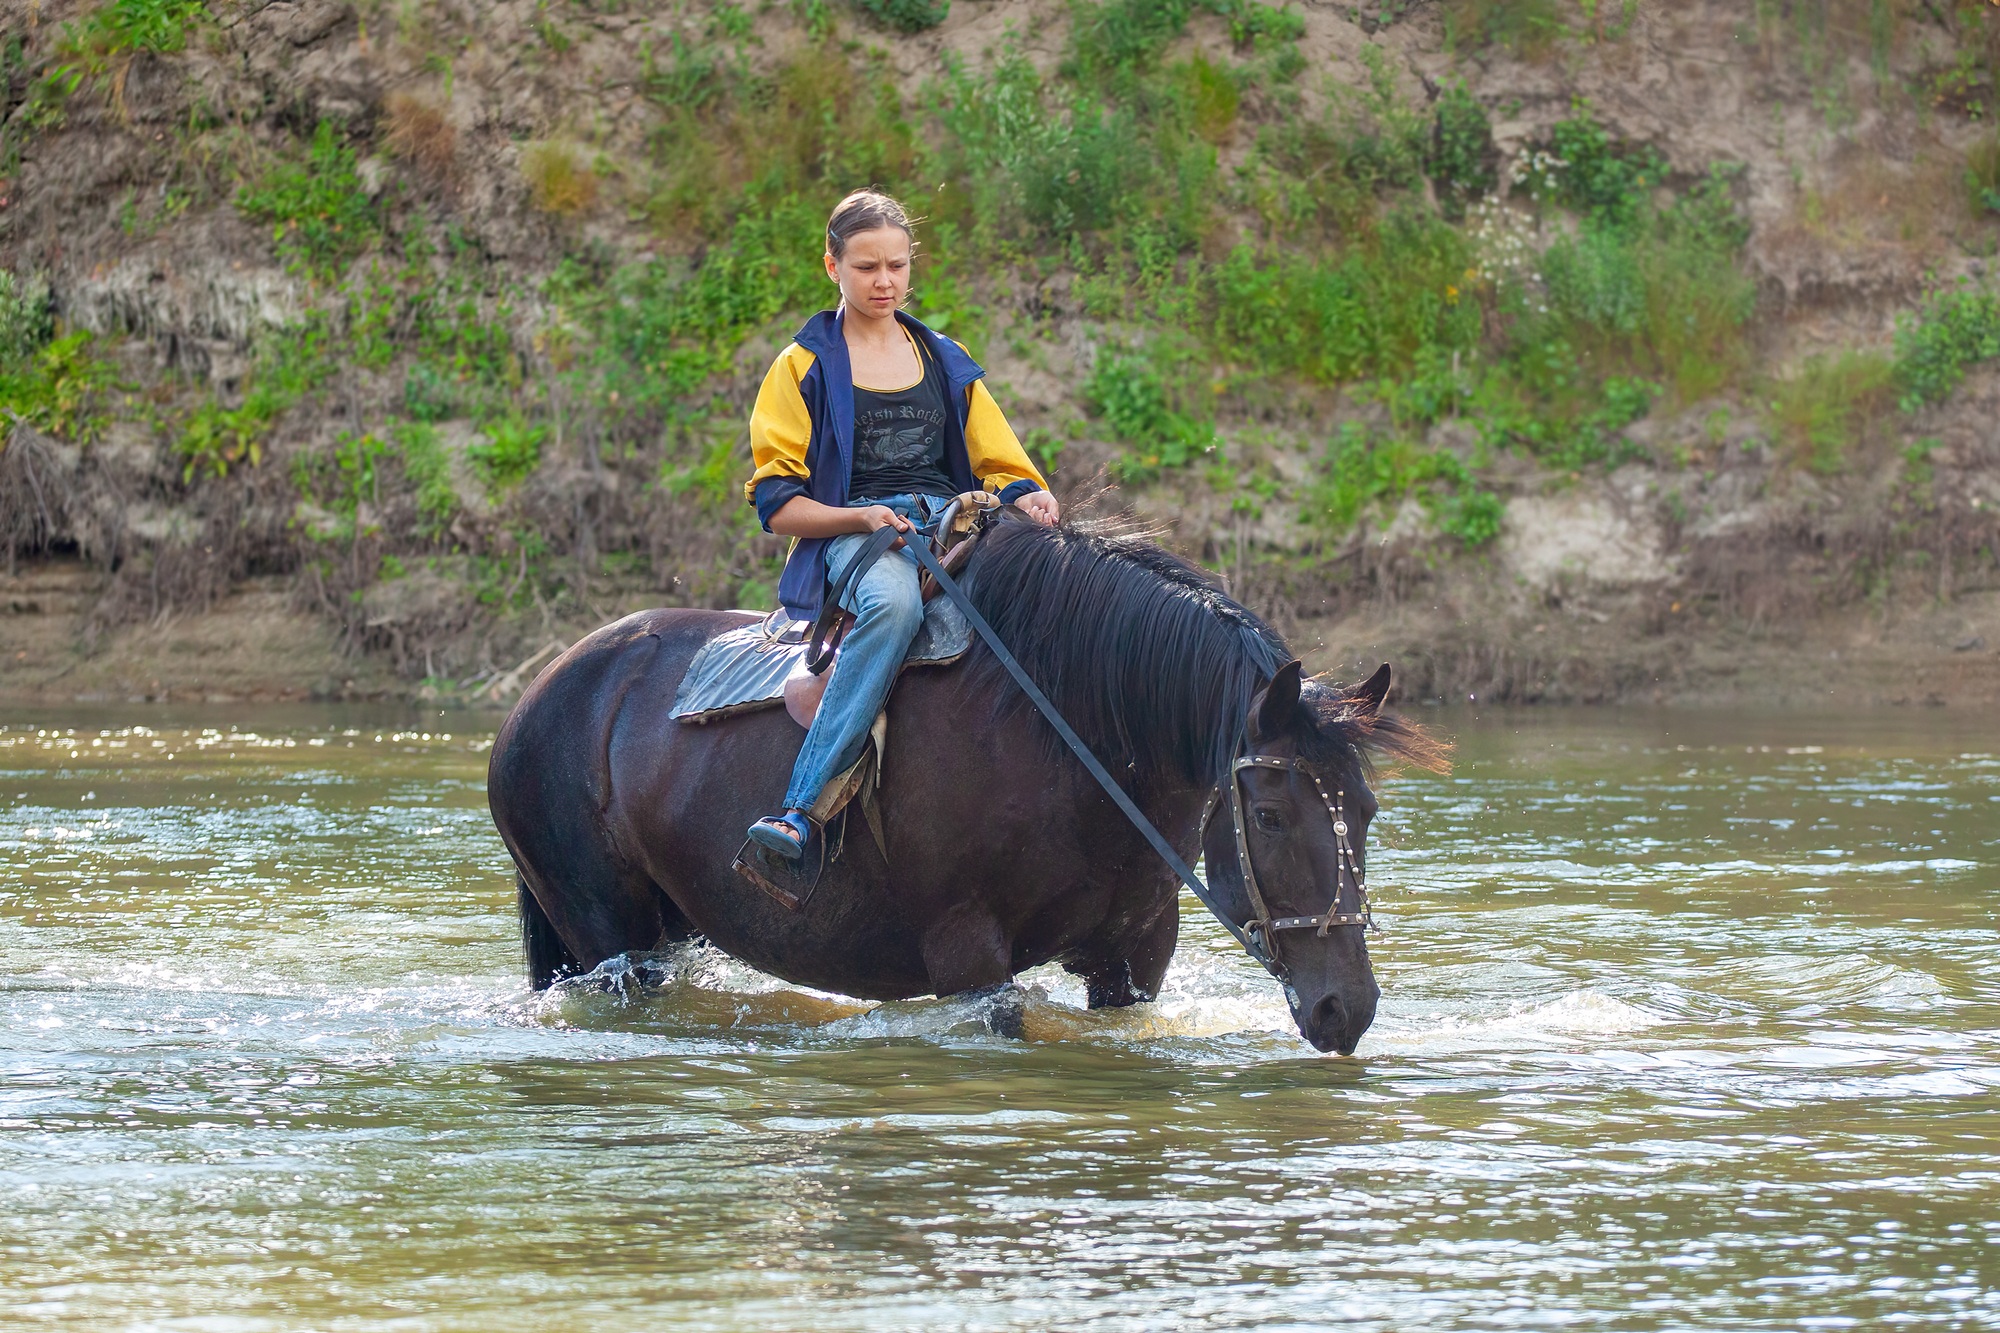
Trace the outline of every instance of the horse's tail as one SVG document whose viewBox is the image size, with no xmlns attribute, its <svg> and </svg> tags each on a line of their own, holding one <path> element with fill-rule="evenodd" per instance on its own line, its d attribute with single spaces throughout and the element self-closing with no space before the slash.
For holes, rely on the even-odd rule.
<svg viewBox="0 0 2000 1333">
<path fill-rule="evenodd" d="M 539 991 L 548 988 L 556 979 L 582 971 L 581 964 L 563 943 L 549 918 L 527 885 L 526 878 L 517 872 L 516 880 L 519 914 L 525 959 L 532 988 Z"/>
</svg>

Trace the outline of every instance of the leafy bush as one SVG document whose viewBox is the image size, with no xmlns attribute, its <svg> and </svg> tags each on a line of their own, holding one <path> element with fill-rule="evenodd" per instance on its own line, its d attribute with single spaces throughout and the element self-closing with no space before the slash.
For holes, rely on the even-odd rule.
<svg viewBox="0 0 2000 1333">
<path fill-rule="evenodd" d="M 237 408 L 228 410 L 212 399 L 199 405 L 184 424 L 175 450 L 184 458 L 183 483 L 190 482 L 200 472 L 219 479 L 226 476 L 231 466 L 242 462 L 255 467 L 262 462 L 264 439 L 276 418 L 275 404 L 267 400 L 252 400 Z"/>
<path fill-rule="evenodd" d="M 517 412 L 486 422 L 482 427 L 483 439 L 469 446 L 467 453 L 475 468 L 490 490 L 499 491 L 515 485 L 527 477 L 540 462 L 541 449 L 548 432 L 547 426 L 529 422 Z"/>
<path fill-rule="evenodd" d="M 1214 441 L 1213 425 L 1185 410 L 1178 410 L 1155 363 L 1137 356 L 1112 356 L 1101 359 L 1083 390 L 1092 409 L 1103 417 L 1115 437 L 1135 448 L 1116 470 L 1128 477 L 1145 476 L 1162 467 L 1182 467 Z"/>
<path fill-rule="evenodd" d="M 961 66 L 948 71 L 937 105 L 941 121 L 955 142 L 953 164 L 962 179 L 973 181 L 975 215 L 999 231 L 1010 221 L 1024 222 L 1029 230 L 1056 239 L 1107 227 L 1139 206 L 1156 167 L 1145 150 L 1145 137 L 1134 117 L 1079 94 L 1059 100 L 1052 110 L 1041 77 L 1025 57 L 1013 51 L 983 77 L 974 77 Z"/>
<path fill-rule="evenodd" d="M 1962 382 L 1967 366 L 2000 355 L 2000 292 L 1962 280 L 1958 286 L 1932 294 L 1916 312 L 1898 316 L 1895 337 L 1896 379 L 1901 391 L 1899 404 L 1906 413 L 1945 400 Z"/>
<path fill-rule="evenodd" d="M 1467 550 L 1482 546 L 1497 537 L 1505 507 L 1496 495 L 1477 489 L 1464 462 L 1450 452 L 1425 450 L 1400 436 L 1381 437 L 1355 421 L 1342 422 L 1326 451 L 1322 470 L 1307 488 L 1306 517 L 1338 532 L 1348 532 L 1366 513 L 1394 504 L 1415 491 L 1442 531 L 1458 540 Z"/>
<path fill-rule="evenodd" d="M 1457 539 L 1466 550 L 1475 550 L 1498 538 L 1506 511 L 1504 503 L 1495 493 L 1477 489 L 1463 489 L 1437 505 L 1435 516 L 1441 531 Z"/>
<path fill-rule="evenodd" d="M 98 438 L 110 419 L 103 397 L 115 380 L 111 367 L 92 354 L 93 335 L 83 330 L 50 340 L 9 364 L 0 363 L 0 449 L 17 418 L 50 434 L 84 445 Z"/>
<path fill-rule="evenodd" d="M 333 278 L 347 261 L 367 248 L 381 233 L 381 218 L 358 173 L 356 151 L 342 142 L 332 121 L 320 121 L 303 159 L 274 165 L 261 179 L 240 189 L 235 203 L 248 216 L 273 225 L 273 240 L 294 267 L 325 279 Z"/>
<path fill-rule="evenodd" d="M 1590 213 L 1574 235 L 1552 243 L 1540 261 L 1547 297 L 1544 309 L 1522 302 L 1516 345 L 1529 349 L 1559 338 L 1609 370 L 1665 379 L 1684 403 L 1716 391 L 1739 375 L 1750 356 L 1745 331 L 1755 306 L 1755 285 L 1738 260 L 1747 231 L 1722 175 L 1714 177 L 1664 211 L 1642 198 L 1631 215 L 1620 206 Z"/>
<path fill-rule="evenodd" d="M 46 279 L 36 276 L 20 276 L 8 270 L 0 269 L 0 368 L 12 366 L 24 360 L 52 339 L 54 327 L 51 291 Z"/>
<path fill-rule="evenodd" d="M 949 0 L 856 0 L 862 10 L 884 25 L 903 32 L 918 32 L 934 27 L 943 22 L 949 11 Z"/>
<path fill-rule="evenodd" d="M 1634 226 L 1647 213 L 1652 191 L 1666 180 L 1666 160 L 1651 147 L 1630 145 L 1614 140 L 1590 113 L 1588 107 L 1579 102 L 1574 115 L 1551 128 L 1551 149 L 1565 163 L 1561 180 L 1565 202 L 1602 223 L 1619 228 Z"/>
<path fill-rule="evenodd" d="M 1450 216 L 1460 216 L 1466 203 L 1489 193 L 1497 186 L 1496 153 L 1487 111 L 1460 80 L 1441 94 L 1437 103 L 1427 169 Z"/>
</svg>

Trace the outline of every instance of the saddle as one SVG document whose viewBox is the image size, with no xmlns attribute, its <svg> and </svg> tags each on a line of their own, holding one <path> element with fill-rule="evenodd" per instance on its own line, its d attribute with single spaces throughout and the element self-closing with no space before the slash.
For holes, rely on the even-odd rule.
<svg viewBox="0 0 2000 1333">
<path fill-rule="evenodd" d="M 671 710 L 674 720 L 698 725 L 783 703 L 801 727 L 810 727 L 829 675 L 826 669 L 853 616 L 837 609 L 837 597 L 827 602 L 838 614 L 823 614 L 820 626 L 785 620 L 782 608 L 771 612 L 761 621 L 710 639 L 696 654 L 680 683 Z M 947 665 L 958 660 L 969 648 L 974 634 L 962 611 L 948 599 L 939 600 L 936 581 L 926 571 L 919 582 L 925 607 L 924 618 L 905 655 L 904 668 Z M 941 538 L 948 544 L 940 562 L 954 575 L 968 559 L 980 531 L 979 520 L 998 506 L 994 498 L 980 491 L 960 496 L 946 513 Z M 820 634 L 831 648 L 815 654 Z"/>
<path fill-rule="evenodd" d="M 787 621 L 781 607 L 757 622 L 713 638 L 698 651 L 683 677 L 670 712 L 675 721 L 698 725 L 782 704 L 800 727 L 810 727 L 831 675 L 828 669 L 854 616 L 838 609 L 838 589 L 816 625 Z M 827 782 L 807 814 L 814 830 L 801 869 L 782 864 L 748 841 L 733 868 L 789 908 L 800 911 L 828 861 L 839 859 L 845 843 L 846 821 L 835 822 L 858 797 L 872 837 L 886 860 L 886 840 L 876 799 L 886 747 L 886 707 L 871 725 L 869 742 L 853 765 Z M 904 657 L 902 669 L 951 665 L 971 647 L 974 630 L 955 602 L 939 597 L 936 582 L 927 571 L 919 581 L 925 615 Z M 958 497 L 939 525 L 939 540 L 946 544 L 940 563 L 953 575 L 965 564 L 981 530 L 980 519 L 999 507 L 995 497 L 976 491 Z M 860 573 L 859 562 L 844 577 Z"/>
</svg>

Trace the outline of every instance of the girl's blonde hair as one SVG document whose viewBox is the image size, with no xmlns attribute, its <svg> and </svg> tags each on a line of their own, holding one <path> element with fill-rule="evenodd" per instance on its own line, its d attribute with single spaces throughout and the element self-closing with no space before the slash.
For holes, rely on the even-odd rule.
<svg viewBox="0 0 2000 1333">
<path fill-rule="evenodd" d="M 913 221 L 901 203 L 887 194 L 871 189 L 862 189 L 850 193 L 835 206 L 826 227 L 826 250 L 837 260 L 843 258 L 848 239 L 864 232 L 892 226 L 901 229 L 914 242 Z"/>
</svg>

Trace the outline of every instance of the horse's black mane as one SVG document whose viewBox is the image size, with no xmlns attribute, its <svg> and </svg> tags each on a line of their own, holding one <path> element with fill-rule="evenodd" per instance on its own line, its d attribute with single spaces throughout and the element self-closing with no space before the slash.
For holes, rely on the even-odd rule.
<svg viewBox="0 0 2000 1333">
<path fill-rule="evenodd" d="M 1071 522 L 1052 529 L 1022 521 L 1003 521 L 981 538 L 963 579 L 968 595 L 1040 687 L 1113 770 L 1130 763 L 1149 771 L 1175 768 L 1192 783 L 1214 782 L 1234 753 L 1253 696 L 1292 655 L 1279 633 L 1224 592 L 1214 576 L 1134 533 L 1105 525 Z M 1027 701 L 993 656 L 981 654 L 970 687 L 1023 707 Z"/>
</svg>

